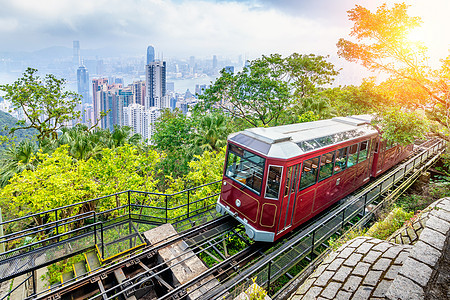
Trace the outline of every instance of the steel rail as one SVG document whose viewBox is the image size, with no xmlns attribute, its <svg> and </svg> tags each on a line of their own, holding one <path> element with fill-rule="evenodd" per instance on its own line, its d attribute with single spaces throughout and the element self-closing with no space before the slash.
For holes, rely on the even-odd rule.
<svg viewBox="0 0 450 300">
<path fill-rule="evenodd" d="M 184 239 L 189 238 L 208 229 L 221 225 L 222 223 L 235 222 L 230 216 L 223 216 L 207 223 L 193 228 L 190 230 L 185 232 L 172 235 L 168 237 L 155 246 L 149 246 L 143 249 L 139 249 L 143 252 L 129 254 L 128 257 L 118 262 L 111 262 L 108 266 L 99 269 L 83 277 L 78 277 L 76 282 L 68 283 L 63 286 L 53 289 L 49 292 L 45 290 L 38 295 L 33 295 L 33 297 L 28 299 L 50 299 L 52 296 L 63 293 L 76 287 L 89 283 L 91 279 L 98 277 L 107 275 L 118 269 L 125 267 L 127 264 L 132 263 L 137 259 L 141 259 L 152 253 Z"/>
</svg>

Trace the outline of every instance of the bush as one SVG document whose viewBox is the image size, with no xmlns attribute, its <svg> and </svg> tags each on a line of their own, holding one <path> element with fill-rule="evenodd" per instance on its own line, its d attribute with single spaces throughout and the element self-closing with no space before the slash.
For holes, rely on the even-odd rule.
<svg viewBox="0 0 450 300">
<path fill-rule="evenodd" d="M 412 218 L 414 216 L 414 212 L 407 212 L 401 207 L 395 207 L 388 215 L 385 219 L 377 222 L 367 231 L 366 235 L 369 236 L 380 239 L 387 239 L 391 235 L 397 230 L 403 226 L 405 222 Z"/>
</svg>

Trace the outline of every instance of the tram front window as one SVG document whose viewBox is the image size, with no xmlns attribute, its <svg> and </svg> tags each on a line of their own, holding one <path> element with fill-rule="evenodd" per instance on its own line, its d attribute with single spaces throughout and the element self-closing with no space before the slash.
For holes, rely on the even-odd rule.
<svg viewBox="0 0 450 300">
<path fill-rule="evenodd" d="M 257 155 L 232 144 L 229 144 L 227 156 L 227 164 L 225 172 L 226 176 L 234 179 L 259 194 L 260 194 L 261 190 L 263 174 L 265 159 Z"/>
</svg>

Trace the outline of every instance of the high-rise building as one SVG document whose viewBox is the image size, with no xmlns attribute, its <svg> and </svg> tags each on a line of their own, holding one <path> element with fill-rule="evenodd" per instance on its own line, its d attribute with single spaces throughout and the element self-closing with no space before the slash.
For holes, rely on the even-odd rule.
<svg viewBox="0 0 450 300">
<path fill-rule="evenodd" d="M 108 79 L 104 78 L 100 78 L 98 79 L 93 79 L 92 82 L 92 88 L 93 118 L 93 122 L 94 124 L 96 120 L 100 118 L 101 112 L 106 112 L 104 105 L 104 101 L 102 100 L 104 92 L 107 91 L 108 85 Z"/>
<path fill-rule="evenodd" d="M 73 41 L 73 65 L 76 67 L 80 66 L 81 61 L 80 52 L 80 45 L 79 41 Z"/>
<path fill-rule="evenodd" d="M 147 109 L 143 106 L 136 103 L 135 103 L 123 108 L 123 125 L 131 127 L 135 133 L 137 133 L 141 135 L 143 139 L 150 143 L 150 140 L 156 119 L 160 116 L 160 111 L 158 108 L 154 107 Z"/>
<path fill-rule="evenodd" d="M 139 81 L 136 81 L 131 84 L 130 85 L 132 90 L 133 96 L 133 101 L 129 104 L 134 103 L 135 103 L 145 106 L 145 100 L 146 88 L 145 81 L 141 81 L 143 80 Z"/>
<path fill-rule="evenodd" d="M 218 65 L 218 62 L 217 57 L 215 54 L 213 57 L 212 64 L 213 70 L 216 70 Z"/>
<path fill-rule="evenodd" d="M 156 61 L 146 65 L 146 83 L 145 108 L 155 107 L 160 108 L 167 108 L 169 105 L 169 100 L 166 96 L 166 62 L 160 61 Z"/>
<path fill-rule="evenodd" d="M 89 75 L 88 71 L 84 65 L 82 65 L 78 68 L 77 73 L 77 80 L 78 94 L 82 96 L 82 104 L 86 104 L 91 103 L 89 95 Z"/>
<path fill-rule="evenodd" d="M 147 65 L 148 65 L 153 62 L 155 61 L 155 54 L 154 47 L 152 46 L 148 46 L 147 51 Z"/>
</svg>

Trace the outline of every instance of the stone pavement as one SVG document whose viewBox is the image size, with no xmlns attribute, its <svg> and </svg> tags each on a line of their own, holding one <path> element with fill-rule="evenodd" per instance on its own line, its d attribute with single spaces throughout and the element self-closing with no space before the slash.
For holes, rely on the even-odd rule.
<svg viewBox="0 0 450 300">
<path fill-rule="evenodd" d="M 450 198 L 444 198 L 432 204 L 428 209 L 424 210 L 425 217 L 419 217 L 414 223 L 409 226 L 412 230 L 405 227 L 393 236 L 392 240 L 399 236 L 404 237 L 399 239 L 400 242 L 407 241 L 416 245 L 399 244 L 368 237 L 358 237 L 346 243 L 336 251 L 331 253 L 315 271 L 291 297 L 290 300 L 303 299 L 426 299 L 446 299 L 449 294 L 449 282 L 450 274 L 444 274 L 440 272 L 445 268 L 449 269 L 445 262 L 448 257 L 444 254 L 449 252 L 450 220 Z"/>
</svg>

